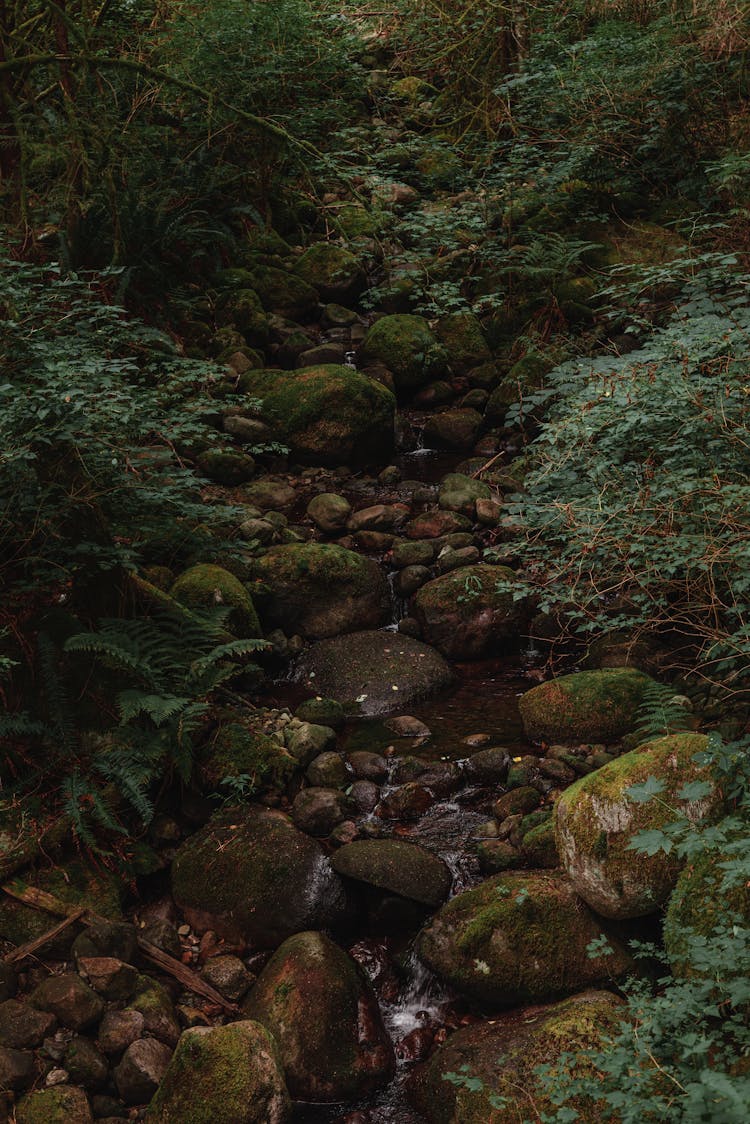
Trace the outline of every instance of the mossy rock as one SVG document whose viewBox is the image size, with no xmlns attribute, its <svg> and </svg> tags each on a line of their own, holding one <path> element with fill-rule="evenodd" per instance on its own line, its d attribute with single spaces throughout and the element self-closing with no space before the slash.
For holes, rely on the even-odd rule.
<svg viewBox="0 0 750 1124">
<path fill-rule="evenodd" d="M 704 977 L 712 975 L 715 969 L 711 951 L 717 939 L 714 929 L 725 930 L 737 922 L 746 928 L 750 927 L 750 891 L 745 879 L 727 888 L 722 887 L 727 873 L 720 864 L 730 857 L 708 850 L 687 864 L 680 874 L 668 904 L 664 924 L 664 945 L 672 971 L 678 977 Z"/>
<path fill-rule="evenodd" d="M 276 1044 L 265 1028 L 254 1022 L 248 1020 L 217 1027 L 196 1027 L 183 1033 L 158 1090 L 147 1110 L 146 1124 L 285 1124 L 291 1117 L 291 1105 Z"/>
<path fill-rule="evenodd" d="M 257 792 L 263 790 L 284 791 L 298 769 L 298 763 L 277 740 L 263 733 L 246 722 L 229 720 L 221 723 L 201 752 L 199 767 L 202 783 L 208 792 L 217 792 L 225 778 L 246 777 L 249 792 Z"/>
<path fill-rule="evenodd" d="M 289 446 L 292 456 L 299 461 L 319 465 L 359 465 L 387 460 L 393 450 L 395 405 L 394 396 L 385 386 L 346 366 L 330 364 L 304 368 L 291 372 L 256 370 L 245 372 L 240 383 L 242 391 L 262 400 L 263 417 L 271 426 L 278 439 Z"/>
<path fill-rule="evenodd" d="M 498 590 L 498 584 L 517 581 L 514 572 L 508 568 L 480 563 L 463 567 L 435 579 L 422 586 L 414 596 L 412 610 L 422 629 L 423 639 L 449 659 L 462 660 L 476 659 L 517 642 L 524 615 L 523 601 L 514 601 L 512 591 Z"/>
<path fill-rule="evenodd" d="M 456 373 L 463 373 L 490 360 L 491 354 L 480 321 L 473 313 L 463 312 L 452 314 L 441 319 L 437 327 L 437 337 L 446 349 L 450 366 Z"/>
<path fill-rule="evenodd" d="M 345 903 L 343 888 L 317 841 L 302 835 L 283 814 L 252 806 L 242 809 L 226 809 L 217 813 L 203 829 L 183 843 L 172 864 L 173 899 L 198 931 L 212 930 L 235 939 L 248 941 L 257 948 L 273 948 L 290 935 L 311 928 L 325 928 L 342 919 Z"/>
<path fill-rule="evenodd" d="M 715 813 L 721 804 L 721 795 L 716 787 L 705 797 L 694 800 L 681 799 L 678 795 L 683 786 L 699 780 L 712 782 L 707 768 L 696 763 L 693 757 L 705 751 L 708 741 L 705 735 L 684 732 L 659 738 L 623 755 L 574 783 L 560 795 L 555 808 L 555 831 L 561 861 L 579 895 L 603 917 L 622 919 L 649 915 L 664 905 L 676 884 L 684 860 L 674 853 L 640 854 L 630 847 L 638 832 L 660 830 L 683 814 L 693 822 Z M 629 787 L 643 784 L 653 776 L 663 785 L 656 799 L 640 802 L 628 796 Z"/>
<path fill-rule="evenodd" d="M 558 1113 L 554 1095 L 557 1084 L 590 1079 L 590 1088 L 595 1091 L 599 1077 L 587 1052 L 605 1049 L 627 1017 L 625 1003 L 608 991 L 586 991 L 553 1005 L 526 1008 L 505 1017 L 457 1030 L 410 1081 L 409 1097 L 430 1124 L 514 1124 L 527 1119 L 532 1105 L 535 1119 L 554 1119 Z M 579 1095 L 566 1105 L 576 1111 L 578 1124 L 598 1124 L 604 1117 L 594 1095 Z M 446 1075 L 458 1073 L 477 1080 L 478 1084 L 453 1083 Z M 541 1066 L 549 1067 L 544 1085 L 535 1070 Z"/>
<path fill-rule="evenodd" d="M 523 834 L 521 849 L 524 865 L 532 869 L 552 869 L 560 866 L 560 860 L 557 848 L 553 820 L 548 817 L 546 821 L 530 828 Z"/>
<path fill-rule="evenodd" d="M 222 567 L 205 563 L 198 563 L 179 576 L 169 592 L 171 597 L 191 609 L 210 609 L 220 605 L 229 606 L 228 626 L 234 635 L 240 638 L 256 638 L 262 635 L 252 598 L 238 578 Z"/>
<path fill-rule="evenodd" d="M 435 96 L 436 92 L 435 88 L 426 81 L 414 75 L 408 75 L 393 82 L 390 89 L 392 96 L 400 100 L 414 103 Z"/>
<path fill-rule="evenodd" d="M 588 956 L 587 945 L 605 935 L 598 920 L 580 899 L 569 881 L 561 873 L 536 871 L 500 874 L 453 898 L 430 921 L 418 939 L 418 953 L 433 970 L 463 996 L 492 1007 L 506 1007 L 522 1003 L 547 1001 L 586 987 L 599 985 L 622 976 L 632 964 L 627 952 L 613 939 L 611 955 Z"/>
<path fill-rule="evenodd" d="M 471 449 L 475 443 L 482 425 L 482 416 L 476 409 L 459 407 L 436 412 L 428 417 L 423 430 L 424 445 L 429 448 L 462 451 Z"/>
<path fill-rule="evenodd" d="M 459 182 L 464 172 L 464 166 L 457 154 L 446 147 L 436 148 L 430 147 L 416 160 L 415 167 L 425 181 L 431 185 L 440 188 L 452 188 Z"/>
<path fill-rule="evenodd" d="M 389 1080 L 395 1069 L 393 1049 L 385 1029 L 372 988 L 359 968 L 348 955 L 321 932 L 304 932 L 292 937 L 283 943 L 263 970 L 244 1005 L 245 1013 L 266 1027 L 278 1045 L 288 1088 L 295 1099 L 311 1102 L 324 1102 L 352 1100 L 368 1094 Z"/>
<path fill-rule="evenodd" d="M 17 1124 L 93 1124 L 93 1116 L 85 1090 L 76 1086 L 64 1086 L 31 1092 L 21 1099 L 16 1109 L 14 1119 Z"/>
<path fill-rule="evenodd" d="M 526 734 L 531 740 L 544 740 L 550 742 L 602 742 L 614 741 L 632 730 L 637 720 L 637 712 L 647 690 L 654 685 L 654 681 L 637 669 L 625 667 L 575 673 L 545 682 L 525 693 L 518 703 Z"/>
<path fill-rule="evenodd" d="M 321 641 L 302 656 L 297 666 L 297 678 L 311 689 L 317 689 L 342 703 L 348 711 L 364 716 L 377 716 L 395 711 L 400 712 L 446 688 L 453 680 L 450 668 L 439 654 L 431 648 L 407 636 L 378 631 L 366 631 Z"/>
<path fill-rule="evenodd" d="M 428 383 L 444 374 L 447 366 L 447 358 L 445 350 L 433 334 L 426 319 L 420 316 L 408 314 L 393 314 L 381 318 L 369 330 L 362 346 L 362 358 L 364 363 L 383 363 L 392 374 L 398 395 L 409 395 Z"/>
<path fill-rule="evenodd" d="M 443 480 L 440 486 L 439 497 L 439 507 L 443 510 L 455 511 L 472 519 L 476 516 L 476 499 L 492 499 L 492 493 L 490 487 L 481 481 L 459 473 L 449 473 Z"/>
<path fill-rule="evenodd" d="M 254 346 L 265 347 L 269 339 L 270 331 L 268 319 L 259 296 L 254 289 L 232 289 L 218 303 L 221 315 L 228 320 L 240 331 L 246 342 Z"/>
<path fill-rule="evenodd" d="M 122 881 L 103 867 L 95 868 L 77 858 L 64 861 L 60 866 L 25 875 L 23 880 L 35 888 L 50 894 L 70 907 L 85 906 L 112 920 L 122 920 L 121 902 L 123 890 Z M 50 917 L 43 912 L 3 894 L 0 898 L 0 939 L 19 946 L 39 937 L 50 930 Z M 44 946 L 41 955 L 65 958 L 72 942 L 80 929 L 74 925 Z"/>
<path fill-rule="evenodd" d="M 450 873 L 443 860 L 416 844 L 394 839 L 357 840 L 340 848 L 332 858 L 332 866 L 339 874 L 399 895 L 431 907 L 438 907 L 447 897 L 451 884 Z"/>
<path fill-rule="evenodd" d="M 196 462 L 197 466 L 201 473 L 216 483 L 230 487 L 239 485 L 248 482 L 254 476 L 256 467 L 254 458 L 246 453 L 234 450 L 219 450 L 206 451 L 198 455 Z"/>
<path fill-rule="evenodd" d="M 343 726 L 345 721 L 345 713 L 344 708 L 338 700 L 316 696 L 301 703 L 295 712 L 295 716 L 303 722 L 324 726 L 337 730 Z"/>
<path fill-rule="evenodd" d="M 317 290 L 300 276 L 277 268 L 262 266 L 247 272 L 248 287 L 254 290 L 260 299 L 264 310 L 284 316 L 295 321 L 304 321 L 316 314 L 320 300 Z"/>
<path fill-rule="evenodd" d="M 347 301 L 357 299 L 366 283 L 364 272 L 359 261 L 350 251 L 328 242 L 320 242 L 308 248 L 298 260 L 295 266 L 296 274 L 315 287 L 324 301 Z"/>
<path fill-rule="evenodd" d="M 353 203 L 346 203 L 336 209 L 333 220 L 340 233 L 349 240 L 366 239 L 376 238 L 382 231 L 385 221 L 385 216 L 377 210 L 368 210 L 364 206 Z"/>
<path fill-rule="evenodd" d="M 387 619 L 390 606 L 387 582 L 377 563 L 334 544 L 300 543 L 273 547 L 256 562 L 256 574 L 268 591 L 262 605 L 263 619 L 269 628 L 280 628 L 288 635 L 298 633 L 308 639 L 315 640 L 382 625 Z"/>
</svg>

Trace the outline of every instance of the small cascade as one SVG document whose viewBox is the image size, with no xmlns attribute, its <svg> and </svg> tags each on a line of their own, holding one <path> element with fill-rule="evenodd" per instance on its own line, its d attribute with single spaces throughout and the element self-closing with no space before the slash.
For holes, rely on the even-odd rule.
<svg viewBox="0 0 750 1124">
<path fill-rule="evenodd" d="M 409 952 L 406 964 L 406 981 L 396 1001 L 383 1007 L 384 1022 L 396 1046 L 397 1057 L 402 1064 L 411 1058 L 399 1055 L 398 1043 L 416 1030 L 428 1030 L 441 1024 L 451 1000 L 449 992 L 413 950 Z"/>
<path fill-rule="evenodd" d="M 397 592 L 395 586 L 397 575 L 397 571 L 391 571 L 387 576 L 390 596 L 391 610 L 391 618 L 389 624 L 384 627 L 388 630 L 393 631 L 397 630 L 398 624 L 408 613 L 408 605 L 406 600 L 401 597 Z"/>
</svg>

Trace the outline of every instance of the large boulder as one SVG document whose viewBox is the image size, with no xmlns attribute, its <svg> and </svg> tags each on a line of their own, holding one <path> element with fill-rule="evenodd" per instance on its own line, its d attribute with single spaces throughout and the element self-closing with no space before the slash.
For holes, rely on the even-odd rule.
<svg viewBox="0 0 750 1124">
<path fill-rule="evenodd" d="M 319 642 L 302 656 L 297 667 L 297 677 L 310 689 L 341 702 L 347 708 L 365 716 L 373 716 L 403 710 L 447 687 L 451 682 L 452 674 L 444 659 L 433 649 L 405 635 L 376 631 L 366 631 Z"/>
<path fill-rule="evenodd" d="M 448 360 L 453 371 L 459 374 L 465 374 L 468 370 L 490 360 L 491 354 L 480 321 L 475 315 L 469 312 L 460 312 L 447 315 L 439 321 L 437 327 L 437 336 L 448 352 Z"/>
<path fill-rule="evenodd" d="M 461 451 L 471 449 L 475 443 L 482 424 L 482 417 L 476 409 L 460 407 L 437 412 L 427 419 L 423 432 L 423 439 L 426 447 L 430 448 Z"/>
<path fill-rule="evenodd" d="M 223 568 L 212 564 L 201 563 L 193 566 L 179 576 L 169 591 L 171 597 L 190 608 L 209 609 L 222 605 L 229 609 L 227 624 L 235 636 L 242 638 L 256 638 L 261 635 L 259 623 L 251 597 L 237 577 Z"/>
<path fill-rule="evenodd" d="M 365 275 L 360 262 L 350 251 L 331 243 L 322 242 L 310 246 L 296 262 L 295 273 L 318 291 L 324 301 L 345 302 L 355 299 L 361 292 L 366 282 Z"/>
<path fill-rule="evenodd" d="M 560 872 L 539 872 L 500 874 L 453 898 L 433 918 L 419 936 L 418 953 L 436 973 L 469 999 L 496 1007 L 545 1001 L 618 978 L 630 967 L 630 957 L 616 941 L 611 941 L 612 953 L 588 956 L 588 944 L 604 935 L 599 922 L 574 891 L 570 882 Z"/>
<path fill-rule="evenodd" d="M 249 370 L 241 378 L 241 388 L 248 394 L 261 399 L 263 418 L 272 428 L 276 438 L 289 446 L 292 455 L 296 460 L 317 465 L 359 465 L 387 460 L 393 450 L 395 401 L 391 392 L 380 383 L 344 365 L 331 364 L 302 368 L 293 372 L 273 370 Z"/>
<path fill-rule="evenodd" d="M 498 589 L 498 584 L 516 581 L 514 573 L 508 568 L 480 563 L 454 570 L 423 585 L 413 598 L 413 614 L 421 626 L 423 638 L 449 659 L 462 660 L 477 659 L 517 640 L 524 614 L 522 601 L 514 601 L 512 592 Z"/>
<path fill-rule="evenodd" d="M 676 883 L 683 862 L 674 851 L 643 854 L 632 849 L 633 838 L 641 831 L 660 830 L 680 815 L 696 822 L 717 809 L 722 799 L 719 790 L 711 786 L 708 770 L 693 759 L 707 748 L 707 737 L 693 733 L 682 733 L 662 737 L 622 756 L 577 781 L 561 794 L 555 808 L 555 833 L 561 861 L 578 894 L 602 916 L 615 919 L 638 917 L 655 912 L 666 902 Z M 633 786 L 643 784 L 653 777 L 659 784 L 653 786 L 656 798 L 637 800 L 627 792 Z M 708 794 L 691 799 L 680 797 L 681 790 L 695 781 L 708 781 Z"/>
<path fill-rule="evenodd" d="M 314 1102 L 350 1100 L 363 1096 L 387 1081 L 395 1070 L 395 1058 L 372 989 L 360 969 L 348 955 L 321 932 L 305 932 L 289 938 L 276 952 L 262 972 L 244 1005 L 245 1013 L 266 1027 L 277 1042 L 289 1091 L 295 1099 Z"/>
<path fill-rule="evenodd" d="M 376 628 L 387 620 L 390 609 L 390 600 L 386 578 L 376 562 L 334 544 L 294 543 L 271 548 L 256 562 L 256 574 L 268 591 L 261 606 L 264 623 L 270 628 L 281 628 L 288 635 L 298 633 L 310 640 L 317 640 L 363 629 Z"/>
<path fill-rule="evenodd" d="M 183 1033 L 160 1086 L 147 1111 L 147 1124 L 283 1124 L 291 1118 L 291 1104 L 284 1080 L 277 1047 L 268 1032 L 257 1023 L 247 1020 L 213 1028 L 195 1027 Z"/>
<path fill-rule="evenodd" d="M 241 777 L 251 778 L 253 791 L 264 789 L 283 790 L 299 768 L 299 762 L 275 739 L 264 733 L 239 712 L 219 715 L 220 721 L 208 740 L 202 747 L 198 763 L 200 777 L 204 787 L 210 794 L 218 791 L 223 780 Z"/>
<path fill-rule="evenodd" d="M 252 806 L 242 809 L 221 810 L 179 849 L 172 865 L 173 897 L 197 931 L 211 930 L 259 948 L 273 948 L 290 935 L 311 928 L 327 928 L 340 920 L 346 906 L 343 888 L 318 842 L 299 832 L 284 814 Z"/>
<path fill-rule="evenodd" d="M 316 314 L 320 301 L 318 291 L 305 279 L 291 272 L 270 266 L 258 266 L 255 270 L 243 271 L 245 284 L 256 292 L 265 310 L 276 313 L 295 321 L 303 321 Z"/>
<path fill-rule="evenodd" d="M 636 724 L 637 711 L 647 689 L 654 686 L 654 681 L 637 669 L 625 667 L 573 673 L 541 684 L 525 693 L 518 703 L 527 737 L 534 740 L 573 742 L 588 741 L 595 742 L 616 740 L 632 730 Z"/>
<path fill-rule="evenodd" d="M 443 374 L 446 368 L 446 353 L 433 334 L 426 319 L 420 316 L 407 314 L 395 314 L 381 318 L 369 330 L 362 346 L 362 359 L 365 364 L 382 363 L 392 374 L 398 395 L 410 395 L 429 382 Z"/>
<path fill-rule="evenodd" d="M 572 1079 L 590 1078 L 590 1088 L 595 1091 L 598 1076 L 586 1051 L 605 1047 L 627 1015 L 623 1001 L 609 992 L 591 990 L 549 1006 L 537 1006 L 456 1031 L 411 1080 L 409 1097 L 430 1124 L 514 1124 L 527 1119 L 532 1105 L 535 1119 L 556 1119 L 555 1090 Z M 567 1106 L 576 1110 L 578 1124 L 597 1124 L 602 1119 L 601 1106 L 589 1095 L 579 1095 Z M 536 1071 L 539 1066 L 548 1067 L 543 1083 Z M 448 1075 L 459 1075 L 458 1081 Z"/>
<path fill-rule="evenodd" d="M 357 840 L 340 848 L 332 857 L 332 866 L 339 874 L 431 907 L 437 907 L 446 899 L 451 886 L 450 872 L 442 859 L 416 844 L 394 839 Z"/>
</svg>

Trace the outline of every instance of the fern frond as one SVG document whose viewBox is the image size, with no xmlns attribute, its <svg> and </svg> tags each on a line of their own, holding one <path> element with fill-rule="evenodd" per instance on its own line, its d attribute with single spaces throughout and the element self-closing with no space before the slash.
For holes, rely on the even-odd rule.
<svg viewBox="0 0 750 1124">
<path fill-rule="evenodd" d="M 51 726 L 30 716 L 27 712 L 21 712 L 17 714 L 7 714 L 0 717 L 0 738 L 41 738 L 48 739 L 53 736 L 54 732 Z"/>
<path fill-rule="evenodd" d="M 191 698 L 169 695 L 145 694 L 137 690 L 129 689 L 118 693 L 118 704 L 122 722 L 127 723 L 141 715 L 146 716 L 158 727 L 174 718 L 184 710 L 191 702 Z"/>
<path fill-rule="evenodd" d="M 645 741 L 658 737 L 688 729 L 691 724 L 691 714 L 684 704 L 683 697 L 676 694 L 674 688 L 664 684 L 657 683 L 645 689 L 637 714 L 635 733 Z"/>
</svg>

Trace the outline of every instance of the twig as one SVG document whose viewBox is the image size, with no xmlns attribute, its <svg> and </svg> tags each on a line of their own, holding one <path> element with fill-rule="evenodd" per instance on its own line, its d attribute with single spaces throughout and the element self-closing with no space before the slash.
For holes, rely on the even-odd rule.
<svg viewBox="0 0 750 1124">
<path fill-rule="evenodd" d="M 70 914 L 63 920 L 42 935 L 16 948 L 4 957 L 2 962 L 6 964 L 13 964 L 23 960 L 51 941 L 66 929 L 80 919 L 85 914 L 85 908 L 80 907 Z"/>
</svg>

